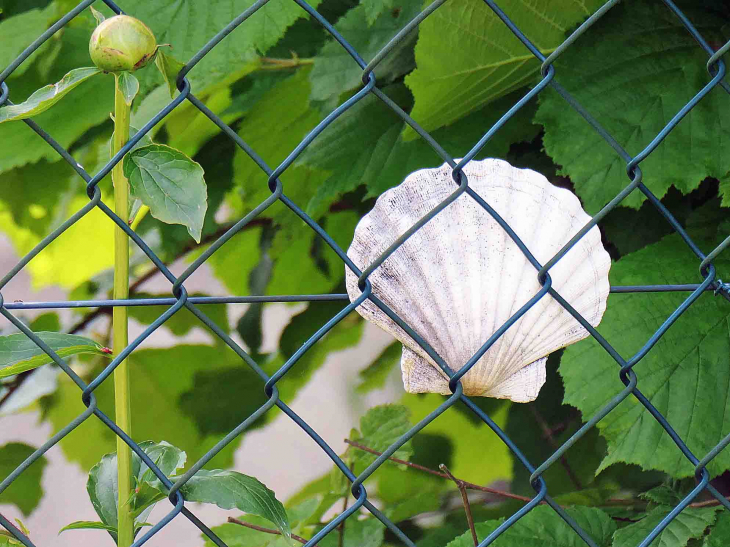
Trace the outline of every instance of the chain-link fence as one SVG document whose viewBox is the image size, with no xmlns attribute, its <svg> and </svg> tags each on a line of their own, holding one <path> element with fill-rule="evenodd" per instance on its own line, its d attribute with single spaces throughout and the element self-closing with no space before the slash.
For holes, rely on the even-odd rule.
<svg viewBox="0 0 730 547">
<path fill-rule="evenodd" d="M 640 153 L 632 157 L 558 82 L 554 61 L 620 0 L 608 1 L 546 58 L 493 0 L 484 2 L 541 63 L 541 80 L 500 118 L 458 163 L 417 123 L 379 89 L 373 71 L 407 35 L 447 0 L 436 0 L 400 30 L 368 63 L 315 9 L 302 0 L 292 0 L 320 23 L 362 69 L 362 88 L 327 116 L 272 170 L 251 147 L 194 95 L 186 74 L 225 37 L 269 1 L 257 0 L 209 41 L 184 67 L 176 80 L 180 94 L 147 123 L 95 176 L 87 173 L 62 146 L 31 119 L 24 122 L 61 155 L 85 182 L 90 201 L 43 240 L 0 280 L 0 290 L 40 252 L 93 208 L 99 208 L 139 246 L 171 284 L 174 299 L 110 300 L 65 303 L 69 307 L 83 307 L 174 304 L 111 361 L 99 376 L 87 385 L 63 360 L 11 312 L 15 310 L 45 307 L 40 303 L 5 302 L 0 293 L 0 313 L 38 345 L 78 386 L 86 410 L 44 444 L 0 483 L 2 493 L 20 474 L 76 427 L 93 415 L 123 439 L 168 489 L 172 510 L 133 544 L 141 546 L 181 512 L 218 546 L 226 545 L 186 507 L 180 488 L 214 456 L 275 405 L 311 437 L 352 483 L 351 491 L 356 501 L 307 542 L 306 547 L 314 545 L 362 507 L 368 510 L 407 546 L 414 547 L 414 542 L 370 502 L 364 483 L 404 443 L 459 401 L 488 425 L 530 473 L 535 496 L 480 543 L 480 547 L 488 545 L 538 504 L 548 503 L 589 547 L 597 544 L 551 497 L 542 474 L 624 399 L 634 396 L 671 437 L 678 449 L 695 467 L 696 485 L 639 545 L 647 546 L 705 489 L 730 511 L 730 502 L 709 483 L 708 463 L 730 443 L 730 434 L 705 455 L 694 455 L 665 418 L 639 390 L 639 378 L 633 369 L 686 310 L 708 289 L 730 301 L 729 286 L 717 278 L 712 261 L 730 242 L 730 237 L 706 256 L 657 197 L 643 184 L 640 165 L 675 127 L 716 85 L 730 93 L 721 56 L 730 48 L 730 42 L 715 51 L 671 0 L 663 0 L 707 55 L 708 82 L 668 123 Z M 415 130 L 452 169 L 454 192 L 400 237 L 362 272 L 323 229 L 287 196 L 281 178 L 296 159 L 332 122 L 371 92 Z M 502 227 L 534 267 L 542 289 L 491 336 L 468 362 L 454 372 L 427 343 L 373 294 L 367 277 L 413 234 L 463 193 L 478 202 Z M 329 445 L 279 397 L 277 383 L 318 340 L 368 298 L 420 345 L 450 378 L 452 395 L 392 445 L 359 475 L 355 476 Z M 129 150 L 185 100 L 189 102 L 213 122 L 266 172 L 271 195 L 220 237 L 179 276 L 175 277 L 145 242 L 102 202 L 98 184 Z M 111 375 L 117 365 L 183 306 L 187 308 L 262 378 L 268 401 L 227 435 L 173 484 L 146 455 L 97 405 L 94 390 Z M 471 187 L 463 168 L 507 121 L 549 85 L 558 92 L 570 108 L 575 109 L 626 163 L 627 185 L 546 264 L 539 263 L 511 228 Z M 289 296 L 216 298 L 208 297 L 189 298 L 184 283 L 192 274 L 237 233 L 276 201 L 282 202 L 323 239 L 358 278 L 362 294 L 320 328 L 271 378 L 250 356 L 200 309 L 201 304 L 216 302 L 267 302 L 327 300 L 349 300 L 346 294 L 327 294 L 304 297 Z M 619 379 L 626 387 L 536 468 L 496 423 L 464 394 L 459 380 L 511 325 L 547 294 L 558 301 L 617 362 Z M 635 355 L 625 359 L 551 287 L 550 269 L 609 212 L 634 191 L 642 192 L 696 255 L 702 284 L 614 287 L 611 292 L 687 291 L 691 293 Z M 10 104 L 6 80 L 15 69 L 55 33 L 95 1 L 85 0 L 48 29 L 0 74 L 0 104 Z M 1 515 L 0 523 L 27 547 L 34 545 L 26 535 Z M 117 14 L 123 10 L 110 0 L 102 1 Z"/>
</svg>

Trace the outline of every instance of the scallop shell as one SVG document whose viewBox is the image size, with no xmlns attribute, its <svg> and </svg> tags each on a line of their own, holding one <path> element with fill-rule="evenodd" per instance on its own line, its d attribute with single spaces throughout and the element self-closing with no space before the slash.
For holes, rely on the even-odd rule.
<svg viewBox="0 0 730 547">
<path fill-rule="evenodd" d="M 374 294 L 432 346 L 453 371 L 459 370 L 501 325 L 541 289 L 535 269 L 504 230 L 474 199 L 464 193 L 415 233 L 369 276 Z M 469 162 L 464 169 L 470 185 L 512 228 L 540 263 L 545 265 L 590 219 L 572 192 L 553 186 L 542 174 L 526 169 L 517 169 L 500 159 Z M 515 323 L 493 345 L 461 380 L 466 395 L 511 399 L 517 403 L 534 400 L 545 381 L 545 364 L 549 353 L 587 337 L 589 333 L 548 293 Z M 402 234 L 455 190 L 450 168 L 446 163 L 439 168 L 415 171 L 400 185 L 381 194 L 374 207 L 358 224 L 347 256 L 363 271 Z M 605 310 L 609 287 L 610 258 L 602 245 L 598 227 L 594 227 L 549 271 L 553 288 L 594 326 L 598 325 Z M 406 392 L 450 394 L 448 378 L 424 350 L 368 298 L 356 309 L 362 316 L 396 337 L 404 346 L 400 365 Z M 361 295 L 356 276 L 346 267 L 346 285 L 351 302 Z"/>
</svg>

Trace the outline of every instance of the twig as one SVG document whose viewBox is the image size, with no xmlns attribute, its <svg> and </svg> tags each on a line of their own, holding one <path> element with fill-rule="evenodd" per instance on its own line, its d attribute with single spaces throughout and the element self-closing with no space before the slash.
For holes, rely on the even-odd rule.
<svg viewBox="0 0 730 547">
<path fill-rule="evenodd" d="M 237 519 L 233 517 L 228 517 L 227 522 L 239 525 L 258 531 L 265 533 L 276 535 L 283 535 L 280 531 L 259 526 Z M 291 534 L 291 538 L 305 545 L 309 540 L 295 534 Z M 319 547 L 317 544 L 315 547 Z"/>
<path fill-rule="evenodd" d="M 344 543 L 345 524 L 348 519 L 344 519 L 338 528 L 339 537 L 338 542 L 338 547 L 343 547 Z M 349 496 L 345 494 L 344 498 L 343 503 L 342 513 L 346 512 L 348 505 Z M 349 467 L 351 472 L 354 467 L 354 463 L 350 463 Z"/>
<path fill-rule="evenodd" d="M 468 489 L 481 491 L 493 494 L 499 496 L 526 502 L 532 501 L 532 498 L 511 493 L 479 485 L 461 480 L 464 487 Z M 410 462 L 396 458 L 390 456 L 389 460 L 433 475 L 448 479 L 452 478 L 445 473 L 439 472 L 423 466 Z M 345 443 L 364 451 L 378 456 L 382 455 L 382 453 L 345 438 Z"/>
<path fill-rule="evenodd" d="M 540 414 L 534 404 L 530 404 L 528 405 L 537 423 L 542 430 L 545 438 L 549 443 L 554 451 L 560 448 L 560 444 L 554 439 L 552 430 L 544 419 Z M 583 486 L 581 482 L 570 466 L 565 455 L 561 455 L 560 460 L 570 480 L 578 490 L 582 490 Z"/>
<path fill-rule="evenodd" d="M 470 530 L 475 547 L 478 547 L 479 543 L 476 532 L 466 489 L 464 482 L 454 476 L 450 471 L 445 464 L 440 464 L 438 468 L 447 475 L 456 485 L 460 492 L 464 506 L 468 525 Z"/>
<path fill-rule="evenodd" d="M 717 506 L 721 504 L 720 500 L 714 499 L 701 502 L 690 503 L 689 507 L 695 508 L 699 508 Z M 726 496 L 725 499 L 730 501 L 730 496 Z"/>
</svg>

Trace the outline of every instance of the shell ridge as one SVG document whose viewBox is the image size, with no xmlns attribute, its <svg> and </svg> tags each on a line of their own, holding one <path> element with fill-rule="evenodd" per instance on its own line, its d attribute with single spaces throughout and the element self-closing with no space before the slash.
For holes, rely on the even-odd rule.
<svg viewBox="0 0 730 547">
<path fill-rule="evenodd" d="M 518 321 L 509 328 L 503 335 L 505 339 L 503 345 L 495 359 L 500 366 L 492 369 L 500 373 L 494 381 L 496 386 L 517 372 L 513 367 L 514 359 L 507 359 L 509 355 L 515 355 L 514 346 L 520 347 L 523 338 L 520 334 L 522 323 L 527 318 L 523 316 L 522 321 Z M 516 293 L 507 317 L 510 317 L 530 299 L 534 293 L 539 290 L 535 272 L 535 279 L 525 283 L 524 279 L 526 271 L 533 269 L 528 259 L 510 238 L 511 243 L 522 258 L 522 267 L 517 285 L 523 289 L 519 293 L 519 301 Z M 517 214 L 531 220 L 529 239 L 523 234 L 517 234 L 530 251 L 534 240 L 541 226 L 538 221 L 545 206 L 545 200 L 539 199 L 540 207 L 537 215 L 530 217 L 526 211 L 518 211 Z M 543 186 L 540 190 L 540 198 L 544 196 L 547 188 Z M 531 200 L 539 197 L 530 195 Z M 513 183 L 521 181 L 512 179 Z M 520 187 L 514 184 L 513 187 Z"/>
</svg>

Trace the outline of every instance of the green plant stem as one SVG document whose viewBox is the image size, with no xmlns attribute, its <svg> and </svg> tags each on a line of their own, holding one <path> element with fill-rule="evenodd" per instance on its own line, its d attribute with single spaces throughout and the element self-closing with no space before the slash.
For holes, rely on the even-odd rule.
<svg viewBox="0 0 730 547">
<path fill-rule="evenodd" d="M 131 450 L 121 438 L 117 438 L 118 515 L 118 547 L 128 547 L 134 542 L 134 521 L 128 502 L 132 492 Z M 113 299 L 127 299 L 129 292 L 129 238 L 120 227 L 116 227 L 114 239 L 114 280 Z M 126 359 L 117 366 L 114 372 L 115 402 L 115 417 L 117 425 L 127 434 L 131 436 L 131 407 L 128 363 Z M 113 145 L 113 155 L 119 151 L 129 138 L 130 110 L 119 87 L 119 77 L 115 76 L 115 122 Z M 123 171 L 123 162 L 119 162 L 113 169 L 112 176 L 114 187 L 115 213 L 126 222 L 129 217 L 129 185 Z M 126 307 L 121 306 L 113 308 L 113 349 L 118 355 L 128 344 L 128 324 Z"/>
<path fill-rule="evenodd" d="M 134 218 L 130 223 L 130 227 L 134 232 L 145 217 L 150 210 L 148 206 L 142 205 Z"/>
</svg>

